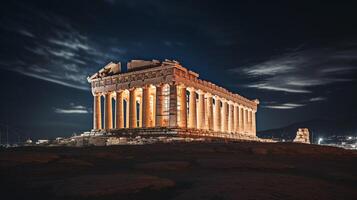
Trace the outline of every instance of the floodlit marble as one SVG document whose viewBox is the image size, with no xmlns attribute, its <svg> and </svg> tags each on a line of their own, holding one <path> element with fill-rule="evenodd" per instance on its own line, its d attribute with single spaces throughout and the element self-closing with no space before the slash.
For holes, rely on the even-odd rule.
<svg viewBox="0 0 357 200">
<path fill-rule="evenodd" d="M 299 128 L 297 132 L 296 136 L 294 140 L 294 142 L 301 143 L 311 144 L 310 143 L 309 134 L 309 130 L 306 128 Z"/>
<path fill-rule="evenodd" d="M 223 136 L 245 135 L 255 137 L 256 133 L 256 117 L 257 107 L 259 103 L 257 99 L 251 100 L 229 91 L 210 82 L 200 79 L 198 74 L 189 70 L 176 61 L 166 60 L 162 62 L 155 60 L 151 61 L 131 60 L 127 66 L 127 72 L 122 72 L 121 63 L 110 63 L 88 78 L 94 98 L 93 103 L 93 131 L 100 131 L 104 130 L 109 131 L 128 129 L 133 130 L 147 130 L 161 128 L 174 128 L 180 132 L 194 132 L 197 134 Z M 104 111 L 102 112 L 102 101 Z M 113 104 L 114 106 L 114 116 L 113 113 Z"/>
</svg>

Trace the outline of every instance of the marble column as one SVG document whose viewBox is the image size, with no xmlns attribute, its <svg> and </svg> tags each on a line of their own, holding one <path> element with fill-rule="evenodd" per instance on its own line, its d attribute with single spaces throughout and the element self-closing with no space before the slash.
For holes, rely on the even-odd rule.
<svg viewBox="0 0 357 200">
<path fill-rule="evenodd" d="M 180 122 L 179 126 L 183 128 L 187 128 L 187 104 L 186 87 L 184 86 L 180 86 L 179 89 L 179 99 L 178 99 L 180 103 L 180 111 L 179 109 Z"/>
<path fill-rule="evenodd" d="M 129 128 L 136 128 L 137 126 L 137 119 L 136 96 L 136 89 L 130 89 L 129 92 L 129 102 L 130 100 L 129 107 Z"/>
<path fill-rule="evenodd" d="M 215 105 L 214 122 L 214 130 L 218 132 L 222 131 L 221 130 L 221 101 L 218 96 L 217 98 L 216 96 L 215 101 Z"/>
<path fill-rule="evenodd" d="M 140 105 L 136 104 L 136 110 L 140 110 L 139 111 L 137 114 L 137 128 L 142 128 L 142 115 L 143 117 L 142 113 L 143 109 L 142 104 L 143 106 L 142 101 L 142 88 L 138 88 L 136 91 L 137 102 L 140 103 L 138 104 Z"/>
<path fill-rule="evenodd" d="M 244 108 L 243 117 L 243 124 L 244 128 L 243 126 L 243 132 L 246 133 L 247 133 L 248 129 L 248 119 L 247 121 L 248 117 L 248 112 L 246 108 Z"/>
<path fill-rule="evenodd" d="M 111 129 L 113 128 L 112 111 L 112 100 L 111 93 L 109 92 L 105 94 L 104 111 L 104 129 Z"/>
<path fill-rule="evenodd" d="M 98 130 L 102 129 L 102 121 L 101 104 L 101 95 L 97 94 L 94 95 L 93 110 L 93 128 L 94 130 Z"/>
<path fill-rule="evenodd" d="M 177 93 L 177 85 L 175 84 L 171 84 L 170 87 L 170 91 L 169 108 L 169 127 L 177 127 Z"/>
<path fill-rule="evenodd" d="M 247 111 L 248 121 L 247 119 L 248 127 L 248 131 L 247 129 L 248 133 L 251 133 L 252 129 L 252 120 L 251 116 L 252 118 L 252 113 L 251 109 L 248 109 Z"/>
<path fill-rule="evenodd" d="M 226 115 L 227 119 L 226 117 L 227 121 L 226 119 L 227 123 L 226 132 L 230 132 L 231 127 L 230 122 L 231 122 L 230 117 L 230 104 L 227 100 L 227 111 Z"/>
<path fill-rule="evenodd" d="M 229 114 L 228 115 L 228 124 L 229 122 L 228 127 L 228 132 L 232 133 L 234 129 L 233 118 L 233 111 L 234 113 L 233 105 L 234 104 L 230 103 L 228 105 Z"/>
<path fill-rule="evenodd" d="M 148 86 L 144 86 L 142 89 L 143 93 L 142 94 L 142 127 L 145 128 L 150 127 L 150 93 L 150 87 Z"/>
<path fill-rule="evenodd" d="M 207 118 L 206 128 L 209 130 L 214 130 L 213 113 L 213 99 L 211 94 L 206 94 L 207 98 L 206 105 L 206 120 Z"/>
<path fill-rule="evenodd" d="M 244 115 L 244 110 L 242 106 L 239 106 L 239 110 L 238 108 L 239 112 L 239 133 L 243 133 L 244 131 L 244 119 L 243 121 Z"/>
<path fill-rule="evenodd" d="M 256 135 L 256 112 L 257 111 L 253 110 L 252 115 L 252 133 L 255 137 Z"/>
<path fill-rule="evenodd" d="M 205 127 L 205 97 L 203 92 L 201 91 L 199 91 L 198 99 L 197 114 L 197 128 L 200 129 L 204 129 Z"/>
<path fill-rule="evenodd" d="M 115 116 L 116 121 L 115 126 L 117 129 L 122 128 L 124 128 L 124 116 L 123 99 L 123 91 L 117 91 L 116 93 L 116 97 Z"/>
<path fill-rule="evenodd" d="M 237 108 L 240 108 L 236 105 L 232 105 L 234 106 L 233 121 L 233 132 L 236 133 L 238 132 L 238 128 L 239 122 L 238 124 L 239 114 L 239 109 Z"/>
<path fill-rule="evenodd" d="M 163 125 L 163 119 L 164 101 L 164 97 L 163 92 L 164 86 L 162 85 L 157 85 L 156 88 L 156 112 L 155 126 L 158 127 L 162 127 Z"/>
<path fill-rule="evenodd" d="M 194 89 L 192 88 L 190 88 L 189 91 L 190 91 L 189 100 L 189 115 L 188 128 L 197 128 L 197 118 L 196 101 L 196 93 Z"/>
<path fill-rule="evenodd" d="M 223 133 L 227 132 L 228 120 L 227 114 L 228 116 L 227 107 L 227 102 L 226 100 L 222 100 L 222 104 L 221 117 L 221 130 Z"/>
</svg>

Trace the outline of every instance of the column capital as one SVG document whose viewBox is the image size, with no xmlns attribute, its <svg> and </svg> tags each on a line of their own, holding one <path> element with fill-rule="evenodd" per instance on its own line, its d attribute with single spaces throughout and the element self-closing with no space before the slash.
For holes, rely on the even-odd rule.
<svg viewBox="0 0 357 200">
<path fill-rule="evenodd" d="M 235 103 L 233 101 L 229 100 L 227 101 L 228 105 L 233 105 Z"/>
<path fill-rule="evenodd" d="M 146 84 L 141 87 L 143 89 L 145 89 L 150 88 L 150 84 Z"/>
<path fill-rule="evenodd" d="M 200 95 L 205 94 L 205 92 L 199 89 L 200 90 L 195 91 Z"/>
<path fill-rule="evenodd" d="M 163 87 L 165 85 L 162 83 L 158 83 L 160 84 L 156 84 L 153 86 L 158 87 Z"/>
<path fill-rule="evenodd" d="M 170 86 L 174 85 L 179 86 L 177 85 L 181 84 L 175 81 L 168 83 Z"/>
<path fill-rule="evenodd" d="M 196 92 L 196 89 L 192 87 L 187 87 L 186 89 L 190 92 Z"/>
<path fill-rule="evenodd" d="M 113 98 L 116 93 L 111 91 L 109 91 L 102 94 L 105 96 L 107 95 L 111 98 Z"/>
<path fill-rule="evenodd" d="M 213 95 L 210 93 L 205 93 L 205 95 L 208 99 L 208 97 L 212 97 Z"/>
<path fill-rule="evenodd" d="M 177 83 L 177 86 L 180 88 L 187 88 L 187 86 L 185 84 L 181 83 Z"/>
</svg>

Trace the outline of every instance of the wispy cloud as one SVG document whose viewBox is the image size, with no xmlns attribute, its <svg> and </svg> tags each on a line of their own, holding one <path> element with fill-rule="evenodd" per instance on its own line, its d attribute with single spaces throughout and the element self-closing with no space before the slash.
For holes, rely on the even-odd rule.
<svg viewBox="0 0 357 200">
<path fill-rule="evenodd" d="M 123 48 L 113 47 L 111 49 L 112 52 L 118 54 L 122 55 L 127 53 L 127 50 Z"/>
<path fill-rule="evenodd" d="M 24 75 L 35 78 L 51 82 L 57 84 L 73 88 L 81 90 L 88 90 L 90 89 L 89 86 L 81 85 L 77 85 L 69 83 L 66 81 L 59 80 L 60 78 L 60 77 L 53 75 L 53 77 L 49 76 L 42 76 L 40 72 L 40 74 L 28 72 L 27 71 L 23 71 L 19 70 L 18 72 Z"/>
<path fill-rule="evenodd" d="M 324 101 L 328 99 L 325 97 L 314 97 L 309 99 L 310 102 L 323 101 Z"/>
<path fill-rule="evenodd" d="M 253 83 L 248 85 L 245 87 L 254 88 L 263 89 L 275 91 L 280 91 L 294 93 L 310 93 L 311 91 L 304 89 L 300 88 L 296 88 L 280 86 L 276 86 L 272 84 L 266 83 Z"/>
<path fill-rule="evenodd" d="M 28 37 L 35 38 L 34 34 L 24 29 L 19 29 L 18 32 L 23 35 Z"/>
<path fill-rule="evenodd" d="M 110 61 L 120 59 L 127 51 L 124 47 L 116 46 L 117 42 L 111 42 L 109 47 L 105 41 L 107 38 L 98 42 L 88 33 L 79 31 L 74 21 L 56 14 L 41 10 L 31 6 L 27 6 L 24 4 L 19 9 L 23 16 L 32 16 L 25 19 L 18 17 L 9 17 L 3 19 L 0 28 L 6 30 L 8 34 L 3 36 L 3 38 L 10 37 L 14 33 L 19 35 L 20 41 L 24 44 L 17 44 L 25 47 L 16 52 L 6 53 L 10 56 L 5 56 L 0 64 L 0 68 L 17 72 L 24 75 L 81 90 L 90 90 L 86 77 L 89 76 L 103 65 Z M 46 31 L 38 32 L 37 25 L 46 26 Z M 5 52 L 0 53 L 5 55 Z"/>
<path fill-rule="evenodd" d="M 86 114 L 89 112 L 85 110 L 73 109 L 61 109 L 57 108 L 56 110 L 55 108 L 55 112 L 61 114 Z"/>
<path fill-rule="evenodd" d="M 81 43 L 80 38 L 73 38 L 75 39 L 65 41 L 51 38 L 51 39 L 48 40 L 50 43 L 58 45 L 60 47 L 66 47 L 74 50 L 78 50 L 82 49 L 83 50 L 87 50 L 92 49 L 86 44 Z"/>
<path fill-rule="evenodd" d="M 306 106 L 312 103 L 322 101 L 326 101 L 327 99 L 327 97 L 319 96 L 318 97 L 304 98 L 306 99 L 297 100 L 293 102 L 280 102 L 279 100 L 273 101 L 262 101 L 261 103 L 261 107 L 265 108 L 274 109 L 293 109 L 301 107 Z"/>
<path fill-rule="evenodd" d="M 62 114 L 86 114 L 90 113 L 90 110 L 88 109 L 84 106 L 80 105 L 76 105 L 72 103 L 66 108 L 55 108 L 54 111 L 55 113 Z"/>
<path fill-rule="evenodd" d="M 350 73 L 357 70 L 357 46 L 353 45 L 341 45 L 336 48 L 323 48 L 298 50 L 274 57 L 261 63 L 234 69 L 233 71 L 246 75 L 252 79 L 251 83 L 244 85 L 247 87 L 265 90 L 278 91 L 292 93 L 311 93 L 313 87 L 330 84 L 338 82 L 346 82 L 356 80 Z"/>
<path fill-rule="evenodd" d="M 292 109 L 300 107 L 305 106 L 305 104 L 289 103 L 283 103 L 283 104 L 267 105 L 266 105 L 261 106 L 265 108 L 276 109 Z"/>
</svg>

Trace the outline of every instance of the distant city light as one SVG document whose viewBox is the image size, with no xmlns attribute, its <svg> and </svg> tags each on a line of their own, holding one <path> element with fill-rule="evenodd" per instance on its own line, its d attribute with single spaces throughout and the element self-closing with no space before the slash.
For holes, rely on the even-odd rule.
<svg viewBox="0 0 357 200">
<path fill-rule="evenodd" d="M 350 136 L 349 135 L 348 140 L 351 140 L 352 138 L 352 136 Z"/>
<path fill-rule="evenodd" d="M 319 146 L 323 140 L 323 138 L 319 138 L 318 141 Z"/>
</svg>

